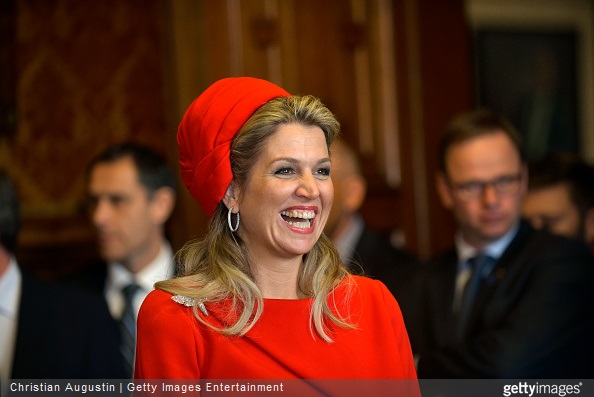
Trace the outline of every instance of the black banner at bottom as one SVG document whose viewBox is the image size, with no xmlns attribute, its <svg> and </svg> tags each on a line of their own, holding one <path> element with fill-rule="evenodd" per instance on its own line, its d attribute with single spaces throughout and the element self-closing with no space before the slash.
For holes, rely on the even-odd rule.
<svg viewBox="0 0 594 397">
<path fill-rule="evenodd" d="M 572 380 L 384 380 L 337 379 L 333 380 L 258 379 L 186 380 L 162 379 L 157 380 L 10 380 L 2 383 L 2 396 L 21 397 L 119 397 L 123 396 L 146 397 L 224 396 L 233 397 L 269 396 L 274 397 L 313 396 L 356 396 L 441 397 L 554 397 L 594 396 L 594 379 Z"/>
</svg>

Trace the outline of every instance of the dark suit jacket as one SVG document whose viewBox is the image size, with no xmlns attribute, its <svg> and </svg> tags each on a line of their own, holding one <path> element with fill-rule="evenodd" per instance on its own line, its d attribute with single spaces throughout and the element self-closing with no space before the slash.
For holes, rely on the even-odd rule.
<svg viewBox="0 0 594 397">
<path fill-rule="evenodd" d="M 591 378 L 594 373 L 594 260 L 588 249 L 580 243 L 535 230 L 523 222 L 517 234 L 496 264 L 494 269 L 478 295 L 474 309 L 470 316 L 466 336 L 459 342 L 455 339 L 456 319 L 452 312 L 457 256 L 454 249 L 434 259 L 427 267 L 423 288 L 424 292 L 421 352 L 418 371 L 419 378 Z"/>
<path fill-rule="evenodd" d="M 66 280 L 66 283 L 85 290 L 104 298 L 104 293 L 107 281 L 108 273 L 108 265 L 103 261 L 98 261 L 90 264 L 86 267 Z"/>
<path fill-rule="evenodd" d="M 357 244 L 350 263 L 349 268 L 355 272 L 382 281 L 395 296 L 398 297 L 399 292 L 413 272 L 419 267 L 416 259 L 410 254 L 391 245 L 388 239 L 365 226 Z"/>
<path fill-rule="evenodd" d="M 388 288 L 397 300 L 408 329 L 407 319 L 415 314 L 417 304 L 414 293 L 416 289 L 411 282 L 416 273 L 422 269 L 419 262 L 414 256 L 403 250 L 394 247 L 387 238 L 365 226 L 355 249 L 349 268 L 354 272 L 382 281 Z"/>
<path fill-rule="evenodd" d="M 23 271 L 21 298 L 12 373 L 12 379 L 124 379 L 121 355 L 119 351 L 119 337 L 117 325 L 111 317 L 104 300 L 78 289 L 42 282 Z"/>
</svg>

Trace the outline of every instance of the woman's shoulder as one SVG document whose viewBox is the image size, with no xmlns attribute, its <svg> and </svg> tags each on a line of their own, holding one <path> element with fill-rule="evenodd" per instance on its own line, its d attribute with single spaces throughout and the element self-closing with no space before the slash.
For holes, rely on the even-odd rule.
<svg viewBox="0 0 594 397">
<path fill-rule="evenodd" d="M 377 323 L 382 322 L 386 324 L 401 321 L 401 317 L 400 310 L 395 298 L 381 281 L 362 276 L 348 275 L 342 282 L 336 293 L 332 295 L 332 304 L 337 304 L 351 316 L 355 323 Z"/>
<path fill-rule="evenodd" d="M 186 312 L 195 306 L 206 316 L 208 316 L 208 312 L 204 303 L 202 300 L 182 295 L 177 295 L 161 290 L 157 289 L 150 292 L 145 299 L 141 307 L 141 312 L 180 312 L 178 311 Z"/>
<path fill-rule="evenodd" d="M 362 291 L 370 293 L 382 293 L 388 289 L 381 281 L 364 276 L 354 275 L 350 275 L 345 278 L 344 282 L 355 286 Z"/>
<path fill-rule="evenodd" d="M 169 328 L 178 326 L 189 322 L 193 323 L 195 319 L 192 309 L 193 303 L 191 298 L 182 297 L 162 290 L 157 289 L 150 292 L 142 303 L 138 316 L 138 325 L 147 328 Z"/>
<path fill-rule="evenodd" d="M 155 289 L 149 293 L 143 302 L 140 309 L 140 313 L 160 313 L 167 312 L 167 313 L 183 311 L 184 308 L 190 308 L 193 304 L 192 298 L 184 297 L 180 295 L 174 295 L 161 289 Z"/>
<path fill-rule="evenodd" d="M 172 299 L 173 295 L 170 293 L 159 289 L 155 289 L 149 293 L 143 302 L 143 306 L 150 306 L 161 305 L 169 303 Z"/>
<path fill-rule="evenodd" d="M 364 276 L 352 275 L 348 275 L 341 283 L 341 288 L 348 294 L 349 292 L 354 293 L 366 299 L 379 300 L 394 299 L 392 295 L 387 288 L 381 281 Z"/>
</svg>

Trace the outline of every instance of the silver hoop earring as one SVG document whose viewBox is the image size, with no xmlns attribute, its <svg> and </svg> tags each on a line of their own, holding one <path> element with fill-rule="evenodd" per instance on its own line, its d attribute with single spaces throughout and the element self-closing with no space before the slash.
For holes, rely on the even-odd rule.
<svg viewBox="0 0 594 397">
<path fill-rule="evenodd" d="M 232 212 L 233 206 L 228 209 L 228 226 L 232 233 L 236 232 L 239 226 L 240 220 L 240 216 L 239 212 L 236 214 L 237 216 L 235 227 L 233 227 L 231 219 Z"/>
</svg>

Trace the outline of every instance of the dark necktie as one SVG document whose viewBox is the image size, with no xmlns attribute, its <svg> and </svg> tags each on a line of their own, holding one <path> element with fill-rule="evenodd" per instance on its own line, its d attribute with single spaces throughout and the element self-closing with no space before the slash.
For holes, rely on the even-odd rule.
<svg viewBox="0 0 594 397">
<path fill-rule="evenodd" d="M 120 320 L 121 340 L 120 349 L 124 359 L 124 364 L 125 370 L 130 379 L 133 378 L 133 373 L 135 356 L 136 334 L 136 315 L 133 300 L 135 294 L 140 288 L 137 284 L 132 283 L 122 288 L 122 293 L 125 303 L 123 312 Z"/>
<path fill-rule="evenodd" d="M 470 279 L 465 289 L 458 321 L 458 333 L 459 339 L 462 339 L 466 330 L 468 320 L 473 308 L 477 296 L 486 277 L 487 277 L 495 262 L 495 259 L 490 256 L 483 254 L 479 254 L 469 260 L 468 263 L 472 270 Z"/>
</svg>

